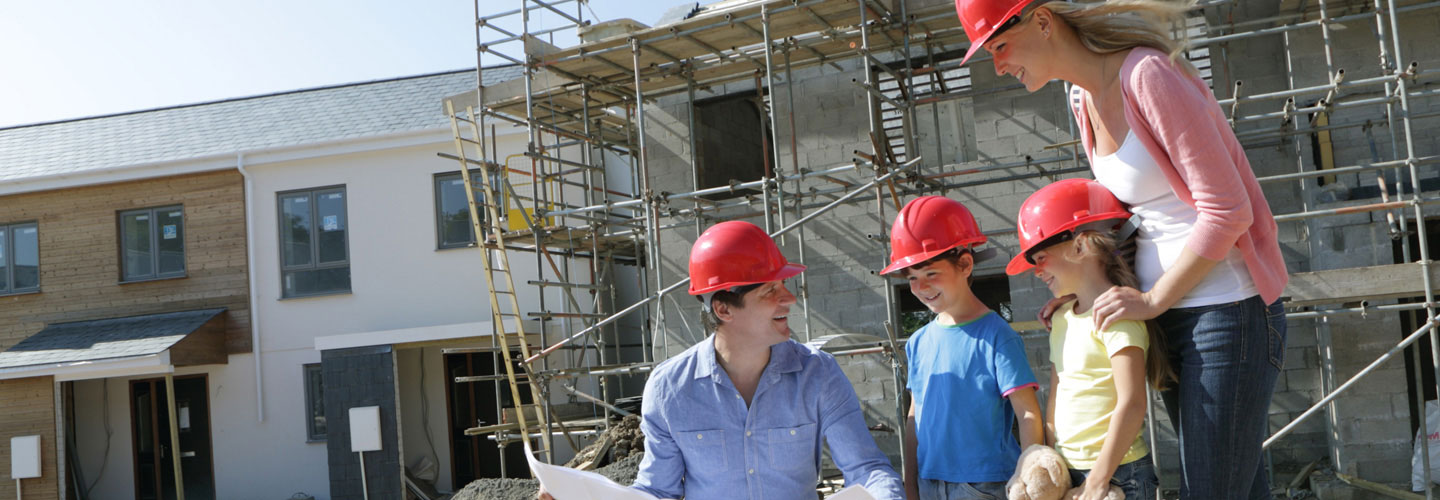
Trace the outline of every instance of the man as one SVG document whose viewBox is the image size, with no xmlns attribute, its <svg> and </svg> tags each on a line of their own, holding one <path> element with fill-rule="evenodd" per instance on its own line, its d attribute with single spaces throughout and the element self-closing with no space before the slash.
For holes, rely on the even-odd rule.
<svg viewBox="0 0 1440 500">
<path fill-rule="evenodd" d="M 879 500 L 903 499 L 903 484 L 868 432 L 855 392 L 832 356 L 789 339 L 788 314 L 796 299 L 782 281 L 805 270 L 805 266 L 788 263 L 770 237 L 761 228 L 746 222 L 732 221 L 714 225 L 697 239 L 690 256 L 691 293 L 701 300 L 707 325 L 715 334 L 659 365 L 651 374 L 644 392 L 641 427 L 645 435 L 645 454 L 633 487 L 660 498 L 783 500 L 815 498 L 821 454 L 821 437 L 829 444 L 832 458 L 843 472 L 847 485 L 863 485 Z"/>
</svg>

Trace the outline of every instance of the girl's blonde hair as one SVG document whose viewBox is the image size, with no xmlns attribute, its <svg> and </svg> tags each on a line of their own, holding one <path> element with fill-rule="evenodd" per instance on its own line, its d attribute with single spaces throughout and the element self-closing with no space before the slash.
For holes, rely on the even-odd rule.
<svg viewBox="0 0 1440 500">
<path fill-rule="evenodd" d="M 1044 6 L 1074 29 L 1085 47 L 1096 53 L 1107 54 L 1138 47 L 1149 47 L 1169 54 L 1172 61 L 1194 75 L 1199 71 L 1187 60 L 1181 57 L 1188 45 L 1188 36 L 1184 27 L 1185 16 L 1196 0 L 1110 0 L 1092 3 L 1081 3 L 1047 0 L 1039 0 L 1027 8 L 1027 18 L 1037 7 Z M 1180 26 L 1178 40 L 1172 36 L 1173 26 Z"/>
<path fill-rule="evenodd" d="M 1138 289 L 1140 285 L 1138 278 L 1127 261 L 1118 254 L 1116 242 L 1110 234 L 1091 230 L 1077 232 L 1073 239 L 1077 249 L 1084 256 L 1098 258 L 1107 279 L 1111 284 Z M 1170 362 L 1164 336 L 1155 320 L 1147 320 L 1145 324 L 1150 347 L 1146 351 L 1146 378 L 1150 385 L 1157 390 L 1161 390 L 1178 379 Z"/>
</svg>

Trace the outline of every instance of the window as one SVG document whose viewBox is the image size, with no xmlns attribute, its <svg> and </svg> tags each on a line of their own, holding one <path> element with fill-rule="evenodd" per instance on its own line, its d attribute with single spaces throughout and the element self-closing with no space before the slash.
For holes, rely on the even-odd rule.
<svg viewBox="0 0 1440 500">
<path fill-rule="evenodd" d="M 177 277 L 183 277 L 185 273 L 183 210 L 181 206 L 163 207 L 119 212 L 119 221 L 121 236 L 121 281 L 133 281 Z"/>
<path fill-rule="evenodd" d="M 39 287 L 38 225 L 34 222 L 0 225 L 0 294 L 24 293 L 38 291 Z"/>
<path fill-rule="evenodd" d="M 348 256 L 346 201 L 345 187 L 341 186 L 280 193 L 278 197 L 282 280 L 282 297 L 286 298 L 349 292 L 351 283 Z"/>
<path fill-rule="evenodd" d="M 306 432 L 308 441 L 324 441 L 327 436 L 327 430 L 323 392 L 323 385 L 321 364 L 303 364 L 306 404 Z"/>
<path fill-rule="evenodd" d="M 772 156 L 773 139 L 764 115 L 760 110 L 753 91 L 697 102 L 694 107 L 696 113 L 698 174 L 699 187 L 703 189 L 730 185 L 732 181 L 748 182 L 759 180 L 764 176 L 766 163 Z M 755 190 L 740 190 L 703 196 L 713 200 L 725 199 L 760 192 Z"/>
<path fill-rule="evenodd" d="M 1014 318 L 1008 278 L 1005 274 L 998 275 L 974 276 L 970 285 L 972 292 L 986 307 L 996 312 L 1005 322 L 1014 322 Z M 897 307 L 901 325 L 901 331 L 906 337 L 933 320 L 935 316 L 910 290 L 908 283 L 894 285 L 894 293 L 898 303 Z"/>
<path fill-rule="evenodd" d="M 450 173 L 436 174 L 434 180 L 437 235 L 437 248 L 441 249 L 467 247 L 475 243 L 464 185 L 464 181 L 459 171 Z M 484 202 L 481 172 L 473 170 L 470 173 L 477 204 Z M 483 221 L 486 216 L 486 207 L 477 205 L 477 210 Z M 499 187 L 498 180 L 492 180 L 492 185 Z"/>
<path fill-rule="evenodd" d="M 972 291 L 981 302 L 1001 316 L 1007 322 L 1015 322 L 1014 316 L 1008 275 L 1003 274 L 974 276 L 971 285 Z"/>
</svg>

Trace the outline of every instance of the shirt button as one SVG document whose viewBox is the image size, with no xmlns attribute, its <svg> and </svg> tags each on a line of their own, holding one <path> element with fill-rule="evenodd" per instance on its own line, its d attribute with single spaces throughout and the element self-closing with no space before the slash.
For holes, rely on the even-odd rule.
<svg viewBox="0 0 1440 500">
<path fill-rule="evenodd" d="M 697 440 L 699 440 L 703 439 L 703 434 L 697 434 Z"/>
<path fill-rule="evenodd" d="M 796 435 L 796 430 L 793 430 L 793 429 L 788 432 L 792 435 Z"/>
<path fill-rule="evenodd" d="M 746 434 L 747 438 L 748 437 L 752 435 L 752 431 L 748 431 L 748 429 L 745 434 Z"/>
<path fill-rule="evenodd" d="M 749 469 L 747 473 L 753 475 L 755 472 L 755 470 L 753 469 Z"/>
</svg>

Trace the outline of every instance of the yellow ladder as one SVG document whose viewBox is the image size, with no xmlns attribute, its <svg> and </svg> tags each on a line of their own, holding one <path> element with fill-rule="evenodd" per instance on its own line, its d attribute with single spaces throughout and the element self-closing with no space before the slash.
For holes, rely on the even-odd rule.
<svg viewBox="0 0 1440 500">
<path fill-rule="evenodd" d="M 456 115 L 453 102 L 447 99 L 445 103 L 447 114 L 450 118 L 462 179 L 467 187 L 466 194 L 473 233 L 480 248 L 487 279 L 493 326 L 498 348 L 504 359 L 506 377 L 516 409 L 516 417 L 520 439 L 548 461 L 551 445 L 547 413 L 543 408 L 545 396 L 536 378 L 529 373 L 529 368 L 522 365 L 523 375 L 530 389 L 531 404 L 523 404 L 516 373 L 516 360 L 511 355 L 511 350 L 519 350 L 522 360 L 531 356 L 527 335 L 511 272 L 498 205 L 499 193 L 494 181 L 505 182 L 503 172 L 497 172 L 502 166 L 486 160 L 483 139 L 474 107 L 467 107 L 467 118 Z M 480 166 L 483 200 L 477 201 L 470 171 L 472 165 Z M 537 449 L 530 441 L 531 432 L 539 432 L 543 446 Z M 471 134 L 469 138 L 462 135 L 461 122 L 468 124 Z M 535 425 L 525 416 L 526 406 L 533 409 Z M 479 154 L 472 159 L 467 154 L 467 149 L 473 149 Z M 486 217 L 481 220 L 479 207 L 483 207 Z"/>
</svg>

